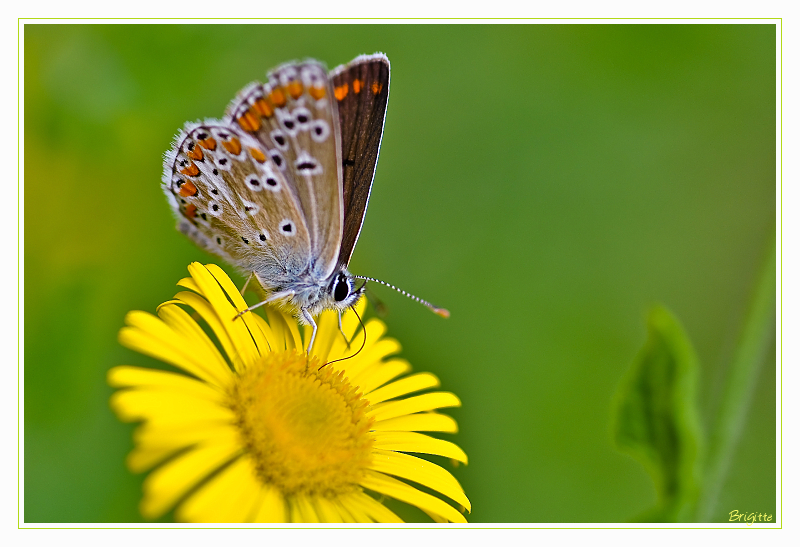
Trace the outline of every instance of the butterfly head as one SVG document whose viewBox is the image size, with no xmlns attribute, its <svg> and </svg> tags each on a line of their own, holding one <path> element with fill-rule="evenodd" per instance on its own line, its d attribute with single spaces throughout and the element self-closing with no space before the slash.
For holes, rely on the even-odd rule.
<svg viewBox="0 0 800 547">
<path fill-rule="evenodd" d="M 356 303 L 364 292 L 364 285 L 357 286 L 357 280 L 346 269 L 342 268 L 337 271 L 324 282 L 318 285 L 314 285 L 295 291 L 295 296 L 290 306 L 299 309 L 304 309 L 314 317 L 325 310 L 332 310 L 343 311 Z"/>
<path fill-rule="evenodd" d="M 327 298 L 330 299 L 329 305 L 333 308 L 343 310 L 353 305 L 357 302 L 364 291 L 364 283 L 360 287 L 356 287 L 356 279 L 346 270 L 342 269 L 334 275 L 327 291 Z"/>
</svg>

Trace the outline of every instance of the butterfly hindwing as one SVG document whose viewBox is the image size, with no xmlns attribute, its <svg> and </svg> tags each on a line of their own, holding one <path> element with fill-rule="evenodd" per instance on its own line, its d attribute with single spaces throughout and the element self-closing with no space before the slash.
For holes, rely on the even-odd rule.
<svg viewBox="0 0 800 547">
<path fill-rule="evenodd" d="M 337 102 L 341 136 L 342 160 L 342 184 L 344 211 L 344 222 L 341 247 L 339 254 L 338 263 L 344 267 L 349 263 L 362 226 L 368 203 L 381 143 L 389 93 L 390 75 L 390 63 L 384 54 L 362 55 L 346 65 L 338 67 L 331 72 L 330 77 Z"/>
<path fill-rule="evenodd" d="M 214 120 L 199 124 L 188 124 L 175 140 L 172 149 L 166 154 L 163 188 L 179 220 L 179 228 L 200 246 L 246 272 L 261 269 L 284 268 L 288 261 L 307 262 L 311 260 L 310 236 L 298 202 L 286 178 L 258 140 L 237 128 Z"/>
<path fill-rule="evenodd" d="M 342 234 L 343 217 L 339 136 L 339 124 L 332 91 L 324 67 L 315 60 L 299 63 L 288 63 L 270 72 L 266 84 L 253 84 L 245 88 L 228 108 L 226 120 L 259 141 L 272 163 L 283 174 L 301 209 L 309 233 L 312 261 L 310 268 L 323 278 L 329 276 L 336 266 Z"/>
</svg>

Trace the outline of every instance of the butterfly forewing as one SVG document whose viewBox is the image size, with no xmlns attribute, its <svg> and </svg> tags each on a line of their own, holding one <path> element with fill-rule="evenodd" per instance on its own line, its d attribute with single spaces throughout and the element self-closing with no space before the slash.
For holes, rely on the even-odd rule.
<svg viewBox="0 0 800 547">
<path fill-rule="evenodd" d="M 236 127 L 212 120 L 202 124 L 188 124 L 176 139 L 165 161 L 164 190 L 180 220 L 179 228 L 203 248 L 245 271 L 279 269 L 294 262 L 297 268 L 311 260 L 310 236 L 297 199 L 282 171 L 257 139 Z"/>
<path fill-rule="evenodd" d="M 344 266 L 349 263 L 364 220 L 379 153 L 389 95 L 390 69 L 388 58 L 382 54 L 356 57 L 351 63 L 334 69 L 330 76 L 338 106 L 339 123 L 341 128 L 342 172 L 344 215 L 344 222 L 341 247 L 337 263 Z"/>
<path fill-rule="evenodd" d="M 342 234 L 343 216 L 341 186 L 341 161 L 339 157 L 339 125 L 332 92 L 325 69 L 315 61 L 283 65 L 268 74 L 268 84 L 247 86 L 229 107 L 226 120 L 259 141 L 262 149 L 288 183 L 288 187 L 295 195 L 302 211 L 310 238 L 311 254 L 310 268 L 323 277 L 330 275 L 336 265 Z M 261 194 L 267 202 L 270 194 Z"/>
</svg>

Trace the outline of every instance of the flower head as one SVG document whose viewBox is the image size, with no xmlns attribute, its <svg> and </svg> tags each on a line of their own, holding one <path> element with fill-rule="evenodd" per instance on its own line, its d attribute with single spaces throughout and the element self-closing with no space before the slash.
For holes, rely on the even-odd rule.
<svg viewBox="0 0 800 547">
<path fill-rule="evenodd" d="M 453 503 L 469 510 L 470 503 L 456 479 L 442 467 L 411 454 L 434 454 L 466 463 L 466 455 L 457 445 L 419 432 L 457 432 L 455 420 L 435 410 L 461 405 L 456 395 L 444 392 L 413 393 L 439 386 L 436 376 L 424 372 L 397 378 L 411 370 L 408 362 L 391 356 L 401 350 L 397 341 L 383 336 L 387 327 L 373 318 L 360 330 L 360 320 L 350 310 L 343 316 L 341 333 L 335 312 L 325 312 L 318 318 L 318 331 L 312 355 L 305 354 L 299 328 L 293 318 L 266 306 L 267 320 L 250 311 L 234 321 L 237 311 L 248 307 L 232 282 L 218 266 L 193 263 L 189 268 L 191 276 L 178 282 L 186 289 L 158 308 L 158 317 L 139 311 L 129 313 L 120 335 L 121 344 L 177 367 L 182 373 L 124 366 L 109 370 L 108 383 L 121 389 L 113 394 L 110 404 L 122 421 L 143 421 L 134 434 L 135 447 L 126 461 L 131 470 L 139 472 L 155 468 L 145 480 L 141 512 L 147 518 L 157 518 L 176 506 L 176 519 L 191 522 L 402 522 L 380 500 L 384 495 L 418 507 L 438 522 L 466 522 Z M 182 306 L 189 306 L 205 321 L 217 344 Z M 421 485 L 441 496 L 422 491 L 409 482 Z M 366 331 L 364 349 L 356 353 Z"/>
</svg>

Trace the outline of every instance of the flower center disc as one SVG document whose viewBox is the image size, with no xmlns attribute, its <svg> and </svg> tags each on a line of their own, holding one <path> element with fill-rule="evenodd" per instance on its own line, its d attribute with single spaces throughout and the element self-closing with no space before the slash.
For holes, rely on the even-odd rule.
<svg viewBox="0 0 800 547">
<path fill-rule="evenodd" d="M 372 438 L 369 433 L 371 421 L 365 415 L 368 404 L 343 376 L 329 367 L 319 368 L 319 360 L 315 357 L 309 362 L 304 354 L 288 351 L 271 353 L 242 373 L 233 389 L 232 401 L 246 445 L 250 450 L 262 481 L 277 487 L 285 494 L 305 493 L 333 496 L 349 492 L 355 488 L 371 458 Z"/>
</svg>

